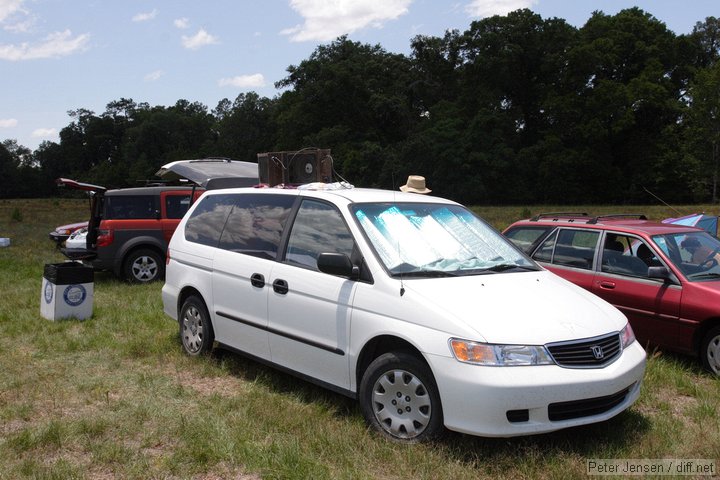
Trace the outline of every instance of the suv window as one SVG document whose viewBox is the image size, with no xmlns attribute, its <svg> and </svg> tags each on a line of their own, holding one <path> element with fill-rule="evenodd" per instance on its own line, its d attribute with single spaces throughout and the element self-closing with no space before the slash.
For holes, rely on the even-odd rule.
<svg viewBox="0 0 720 480">
<path fill-rule="evenodd" d="M 181 219 L 188 210 L 190 205 L 190 195 L 167 195 L 165 198 L 166 218 L 171 219 Z"/>
<path fill-rule="evenodd" d="M 285 260 L 292 263 L 312 268 L 317 270 L 317 259 L 320 253 L 343 253 L 351 257 L 354 246 L 354 241 L 339 211 L 334 207 L 323 202 L 312 200 L 304 200 L 299 209 L 290 234 L 288 247 Z"/>
<path fill-rule="evenodd" d="M 592 268 L 595 256 L 595 251 L 598 241 L 600 232 L 587 230 L 573 229 L 561 229 L 542 244 L 534 258 L 539 261 L 549 262 L 553 264 L 569 266 L 579 268 L 588 269 Z"/>
<path fill-rule="evenodd" d="M 105 196 L 104 219 L 108 220 L 127 219 L 153 219 L 158 217 L 159 210 L 158 197 L 145 195 L 130 195 L 124 196 Z"/>
<path fill-rule="evenodd" d="M 218 246 L 223 249 L 245 254 L 271 259 L 276 258 L 285 224 L 295 201 L 295 196 L 283 195 L 242 194 L 233 196 L 233 204 L 221 235 Z"/>
</svg>

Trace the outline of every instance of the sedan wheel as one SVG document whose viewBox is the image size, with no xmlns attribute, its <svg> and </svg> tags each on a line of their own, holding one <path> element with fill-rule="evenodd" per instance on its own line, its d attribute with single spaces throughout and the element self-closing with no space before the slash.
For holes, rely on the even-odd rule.
<svg viewBox="0 0 720 480">
<path fill-rule="evenodd" d="M 404 353 L 388 353 L 377 358 L 368 368 L 361 382 L 360 393 L 361 409 L 369 424 L 391 439 L 406 442 L 418 442 L 428 440 L 437 436 L 442 429 L 442 410 L 434 379 L 426 364 L 415 357 Z"/>
<path fill-rule="evenodd" d="M 191 296 L 184 302 L 179 319 L 180 336 L 184 350 L 188 355 L 196 356 L 210 351 L 214 340 L 214 334 L 207 310 L 203 302 L 196 296 Z"/>
<path fill-rule="evenodd" d="M 701 351 L 705 367 L 716 375 L 720 375 L 720 327 L 715 327 L 709 331 L 704 340 Z"/>
</svg>

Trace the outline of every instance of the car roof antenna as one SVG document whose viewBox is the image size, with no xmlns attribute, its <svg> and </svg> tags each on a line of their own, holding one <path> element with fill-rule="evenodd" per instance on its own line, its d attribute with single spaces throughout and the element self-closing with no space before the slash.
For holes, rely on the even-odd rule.
<svg viewBox="0 0 720 480">
<path fill-rule="evenodd" d="M 658 196 L 653 193 L 648 189 L 644 186 L 643 185 L 643 189 L 659 201 L 671 209 L 679 215 L 682 215 L 682 213 L 664 201 Z"/>
</svg>

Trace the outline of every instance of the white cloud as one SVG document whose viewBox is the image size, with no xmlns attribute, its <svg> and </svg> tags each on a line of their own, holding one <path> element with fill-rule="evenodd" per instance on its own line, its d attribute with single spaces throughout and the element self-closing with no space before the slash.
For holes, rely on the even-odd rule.
<svg viewBox="0 0 720 480">
<path fill-rule="evenodd" d="M 29 32 L 36 22 L 35 18 L 30 18 L 30 19 L 10 25 L 3 26 L 3 29 L 12 33 L 25 33 Z"/>
<path fill-rule="evenodd" d="M 0 60 L 7 60 L 12 61 L 54 58 L 68 55 L 85 49 L 90 38 L 90 34 L 84 34 L 73 37 L 71 30 L 66 30 L 62 32 L 56 32 L 49 35 L 41 42 L 37 44 L 30 44 L 26 42 L 16 45 L 11 44 L 5 45 L 0 45 Z"/>
<path fill-rule="evenodd" d="M 178 18 L 173 21 L 174 26 L 179 29 L 187 29 L 189 26 L 189 19 L 187 18 Z"/>
<path fill-rule="evenodd" d="M 24 13 L 22 6 L 25 0 L 0 0 L 0 23 L 4 22 L 7 19 L 16 13 Z"/>
<path fill-rule="evenodd" d="M 10 119 L 0 119 L 0 128 L 11 128 L 15 127 L 19 124 L 18 123 L 17 119 L 12 118 Z"/>
<path fill-rule="evenodd" d="M 496 15 L 505 15 L 510 12 L 520 9 L 529 8 L 538 3 L 538 0 L 473 0 L 465 6 L 465 10 L 470 16 L 484 18 Z"/>
<path fill-rule="evenodd" d="M 162 77 L 165 73 L 164 71 L 160 70 L 156 70 L 145 75 L 144 80 L 147 82 L 152 82 L 157 80 Z"/>
<path fill-rule="evenodd" d="M 35 129 L 32 133 L 32 137 L 37 138 L 46 138 L 53 137 L 57 136 L 58 132 L 56 128 L 38 128 L 40 129 Z"/>
<path fill-rule="evenodd" d="M 139 22 L 148 21 L 153 19 L 157 16 L 158 12 L 157 9 L 153 9 L 151 12 L 147 12 L 139 13 L 132 17 L 132 21 L 135 22 Z"/>
<path fill-rule="evenodd" d="M 239 88 L 248 88 L 265 87 L 265 80 L 263 75 L 258 73 L 259 74 L 246 75 L 242 75 L 229 78 L 223 78 L 218 81 L 218 85 L 221 87 L 229 86 Z"/>
<path fill-rule="evenodd" d="M 23 8 L 23 4 L 26 0 L 0 0 L 0 20 L 3 30 L 13 33 L 26 33 L 33 27 L 36 21 L 35 17 L 28 11 Z"/>
<path fill-rule="evenodd" d="M 396 19 L 408 12 L 408 7 L 412 0 L 291 0 L 290 6 L 305 19 L 304 24 L 282 30 L 281 34 L 290 36 L 291 40 L 296 42 L 309 41 L 324 41 L 331 40 L 343 34 L 348 34 L 367 27 L 380 28 L 388 21 Z"/>
<path fill-rule="evenodd" d="M 200 29 L 194 36 L 190 37 L 186 36 L 182 36 L 182 43 L 184 47 L 188 49 L 195 50 L 207 45 L 220 43 L 219 42 L 218 38 L 207 33 L 204 29 Z"/>
</svg>

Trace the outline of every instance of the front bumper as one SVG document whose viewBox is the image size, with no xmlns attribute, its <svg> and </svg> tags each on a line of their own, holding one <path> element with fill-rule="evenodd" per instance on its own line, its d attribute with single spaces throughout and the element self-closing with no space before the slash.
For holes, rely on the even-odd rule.
<svg viewBox="0 0 720 480">
<path fill-rule="evenodd" d="M 491 437 L 508 437 L 549 432 L 565 428 L 605 421 L 626 409 L 638 398 L 645 367 L 645 352 L 637 341 L 632 343 L 615 362 L 602 368 L 571 369 L 553 365 L 516 367 L 487 367 L 461 363 L 451 357 L 427 355 L 440 391 L 445 425 L 448 429 L 470 434 Z"/>
</svg>

